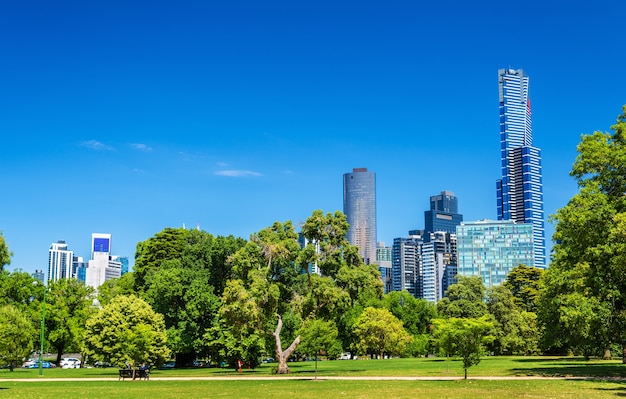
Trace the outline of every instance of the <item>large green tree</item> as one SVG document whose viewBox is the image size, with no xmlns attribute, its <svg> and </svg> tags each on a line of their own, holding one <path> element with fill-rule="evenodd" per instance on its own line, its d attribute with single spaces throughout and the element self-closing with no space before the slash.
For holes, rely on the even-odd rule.
<svg viewBox="0 0 626 399">
<path fill-rule="evenodd" d="M 93 300 L 91 296 L 94 290 L 75 279 L 62 279 L 49 283 L 48 289 L 45 324 L 45 336 L 48 342 L 57 352 L 56 364 L 59 364 L 64 351 L 78 351 L 84 338 L 85 322 L 93 310 L 91 306 Z"/>
<path fill-rule="evenodd" d="M 540 296 L 538 314 L 539 320 L 545 331 L 546 344 L 553 348 L 575 348 L 587 353 L 603 348 L 605 358 L 610 357 L 609 347 L 614 343 L 623 347 L 623 360 L 626 364 L 626 237 L 624 233 L 626 225 L 626 105 L 616 124 L 611 127 L 613 133 L 595 131 L 592 135 L 583 135 L 578 146 L 578 155 L 571 172 L 581 190 L 551 218 L 556 224 L 553 239 L 555 243 L 550 268 L 546 271 Z"/>
<path fill-rule="evenodd" d="M 310 319 L 301 327 L 300 335 L 302 339 L 302 343 L 299 347 L 299 352 L 315 357 L 315 374 L 317 379 L 317 363 L 319 355 L 326 354 L 328 357 L 335 358 L 341 353 L 341 344 L 337 338 L 338 332 L 336 325 L 333 321 L 325 321 L 317 319 Z"/>
<path fill-rule="evenodd" d="M 29 317 L 17 307 L 10 305 L 0 306 L 0 364 L 4 365 L 8 364 L 11 371 L 32 351 L 35 333 L 35 329 Z"/>
<path fill-rule="evenodd" d="M 133 295 L 119 295 L 89 318 L 86 323 L 86 331 L 84 343 L 84 352 L 91 361 L 109 362 L 121 367 L 128 363 L 136 365 L 143 361 L 153 365 L 159 365 L 169 358 L 170 351 L 167 347 L 167 336 L 162 315 L 153 311 L 149 304 Z"/>
<path fill-rule="evenodd" d="M 138 244 L 134 276 L 135 288 L 156 312 L 163 314 L 168 334 L 169 347 L 175 352 L 177 366 L 190 366 L 195 359 L 197 353 L 206 354 L 208 347 L 204 336 L 207 331 L 215 326 L 218 310 L 220 305 L 219 296 L 223 292 L 229 278 L 233 277 L 232 266 L 229 260 L 246 241 L 232 236 L 224 237 L 215 237 L 205 231 L 167 228 L 145 241 Z"/>
<path fill-rule="evenodd" d="M 406 332 L 401 321 L 394 316 L 386 309 L 378 309 L 371 307 L 367 307 L 358 318 L 353 328 L 358 340 L 355 345 L 358 353 L 367 354 L 378 355 L 379 359 L 383 359 L 385 353 L 392 355 L 404 355 L 408 345 L 412 342 L 412 336 Z"/>
<path fill-rule="evenodd" d="M 448 319 L 437 319 L 433 320 L 433 334 L 435 342 L 449 355 L 455 355 L 460 356 L 463 360 L 464 374 L 464 378 L 467 379 L 467 371 L 470 366 L 479 364 L 481 356 L 484 354 L 486 347 L 494 338 L 492 334 L 493 324 L 489 320 L 489 316 L 486 315 L 479 318 L 460 318 L 452 317 Z"/>
</svg>

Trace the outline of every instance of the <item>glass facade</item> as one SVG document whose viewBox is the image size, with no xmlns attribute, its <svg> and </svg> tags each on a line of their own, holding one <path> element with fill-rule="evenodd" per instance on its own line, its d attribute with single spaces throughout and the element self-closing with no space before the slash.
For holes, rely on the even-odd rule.
<svg viewBox="0 0 626 399">
<path fill-rule="evenodd" d="M 458 200 L 451 191 L 443 191 L 438 195 L 430 197 L 430 210 L 425 211 L 425 232 L 438 232 L 442 231 L 454 234 L 456 232 L 456 228 L 463 220 L 463 216 L 458 213 Z"/>
<path fill-rule="evenodd" d="M 458 269 L 458 274 L 466 276 L 480 276 L 486 287 L 502 284 L 511 270 L 520 264 L 529 265 L 535 265 L 533 239 L 533 225 L 529 223 L 518 224 L 513 221 L 498 221 L 484 220 L 470 223 L 466 222 L 457 227 Z"/>
<path fill-rule="evenodd" d="M 496 182 L 498 220 L 512 220 L 520 224 L 528 223 L 533 225 L 534 266 L 544 268 L 546 264 L 544 215 L 543 203 L 541 155 L 539 148 L 533 147 L 532 123 L 529 93 L 529 77 L 521 70 L 502 69 L 498 70 L 499 90 L 500 138 L 502 178 Z"/>
<path fill-rule="evenodd" d="M 355 168 L 352 173 L 346 173 L 343 177 L 344 200 L 343 205 L 343 210 L 346 215 L 350 227 L 347 234 L 348 241 L 359 249 L 359 253 L 366 264 L 375 263 L 376 255 L 376 227 L 376 185 L 374 172 L 368 172 L 366 168 Z"/>
</svg>

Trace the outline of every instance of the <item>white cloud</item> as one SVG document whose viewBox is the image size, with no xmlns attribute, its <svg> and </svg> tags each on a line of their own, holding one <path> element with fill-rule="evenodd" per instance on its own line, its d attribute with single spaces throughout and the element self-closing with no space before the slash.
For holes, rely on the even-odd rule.
<svg viewBox="0 0 626 399">
<path fill-rule="evenodd" d="M 134 143 L 129 145 L 135 149 L 140 151 L 144 151 L 148 152 L 152 151 L 152 148 L 142 143 Z"/>
<path fill-rule="evenodd" d="M 252 171 L 242 170 L 223 170 L 215 172 L 215 175 L 231 177 L 237 177 L 256 176 L 262 176 L 260 173 Z"/>
<path fill-rule="evenodd" d="M 103 143 L 96 140 L 90 140 L 81 143 L 81 146 L 95 150 L 102 151 L 108 151 L 113 150 L 113 147 L 106 145 Z"/>
</svg>

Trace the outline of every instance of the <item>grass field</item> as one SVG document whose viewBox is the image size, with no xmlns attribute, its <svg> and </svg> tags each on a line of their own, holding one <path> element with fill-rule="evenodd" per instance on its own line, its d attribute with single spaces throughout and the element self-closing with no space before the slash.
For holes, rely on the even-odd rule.
<svg viewBox="0 0 626 399">
<path fill-rule="evenodd" d="M 601 381 L 573 380 L 475 381 L 388 381 L 286 380 L 282 379 L 274 381 L 222 381 L 218 380 L 188 381 L 109 381 L 56 382 L 52 381 L 22 382 L 0 382 L 0 397 L 13 398 L 88 398 L 92 399 L 105 398 L 157 398 L 161 399 L 176 398 L 269 398 L 273 399 L 292 398 L 408 398 L 425 397 L 430 399 L 445 398 L 478 398 L 482 399 L 499 398 L 617 398 L 626 396 L 626 385 L 622 383 Z"/>
<path fill-rule="evenodd" d="M 191 397 L 282 398 L 413 398 L 421 396 L 432 398 L 626 398 L 626 381 L 606 379 L 591 379 L 595 377 L 626 377 L 626 367 L 619 361 L 584 360 L 580 358 L 536 357 L 485 357 L 479 365 L 469 369 L 468 377 L 479 376 L 574 376 L 591 378 L 574 380 L 456 380 L 452 381 L 324 380 L 324 376 L 399 377 L 419 376 L 436 377 L 462 377 L 463 371 L 461 361 L 432 358 L 411 359 L 324 361 L 317 362 L 320 380 L 314 381 L 314 362 L 290 363 L 292 376 L 312 378 L 301 380 L 287 379 L 271 374 L 271 364 L 238 373 L 231 369 L 208 368 L 190 369 L 155 370 L 151 373 L 152 381 L 117 381 L 117 369 L 45 369 L 43 378 L 38 377 L 38 369 L 0 370 L 0 379 L 15 378 L 19 380 L 0 382 L 0 398 L 40 398 L 61 397 L 84 398 L 187 398 Z M 168 377 L 216 377 L 210 380 L 167 380 Z M 243 381 L 220 380 L 219 377 L 241 376 Z M 84 381 L 54 381 L 53 378 L 78 378 Z M 257 381 L 245 377 L 273 377 L 268 381 Z M 110 378 L 110 381 L 90 381 L 86 378 Z"/>
</svg>

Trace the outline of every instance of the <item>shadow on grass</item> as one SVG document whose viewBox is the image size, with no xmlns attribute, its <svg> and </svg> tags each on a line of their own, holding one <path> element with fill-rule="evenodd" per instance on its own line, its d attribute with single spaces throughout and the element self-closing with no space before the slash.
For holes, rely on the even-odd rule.
<svg viewBox="0 0 626 399">
<path fill-rule="evenodd" d="M 612 381 L 617 386 L 611 387 L 599 387 L 593 388 L 594 390 L 608 393 L 612 393 L 614 396 L 621 397 L 626 397 L 626 381 Z M 587 380 L 572 381 L 572 383 L 587 381 L 590 381 L 600 383 L 604 383 L 604 380 L 591 379 Z"/>
<path fill-rule="evenodd" d="M 510 370 L 516 375 L 537 376 L 551 376 L 560 377 L 564 376 L 585 377 L 626 377 L 626 367 L 621 364 L 596 364 L 582 363 L 564 362 L 559 364 L 555 364 L 547 367 L 514 368 Z"/>
</svg>

